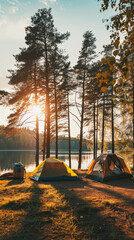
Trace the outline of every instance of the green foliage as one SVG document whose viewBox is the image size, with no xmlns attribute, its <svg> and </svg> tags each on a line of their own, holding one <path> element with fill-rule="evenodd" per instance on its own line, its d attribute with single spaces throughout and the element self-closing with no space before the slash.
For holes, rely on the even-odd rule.
<svg viewBox="0 0 134 240">
<path fill-rule="evenodd" d="M 20 128 L 22 129 L 18 129 L 17 134 L 10 136 L 10 137 L 3 133 L 4 134 L 0 134 L 0 149 L 35 149 L 35 130 L 31 130 L 27 128 Z M 68 137 L 60 136 L 59 137 L 58 149 L 62 151 L 67 151 L 68 153 Z M 79 142 L 77 138 L 71 138 L 71 147 L 72 151 L 78 151 L 79 146 Z M 55 138 L 54 140 L 51 144 L 51 150 L 54 151 L 55 151 Z M 43 135 L 41 133 L 40 135 L 40 148 Z M 90 150 L 85 146 L 83 146 L 83 150 L 85 151 Z M 1 132 L 4 128 L 4 126 L 0 126 L 0 130 Z"/>
<path fill-rule="evenodd" d="M 60 128 L 65 128 L 63 124 L 67 115 L 67 104 L 65 100 L 66 99 L 67 89 L 68 88 L 64 89 L 60 86 L 64 83 L 64 67 L 67 62 L 68 57 L 64 55 L 58 46 L 66 40 L 67 40 L 70 34 L 67 32 L 63 34 L 58 32 L 54 25 L 53 17 L 51 13 L 51 9 L 44 8 L 37 11 L 31 19 L 31 25 L 26 28 L 26 34 L 25 38 L 27 46 L 27 48 L 21 49 L 21 52 L 15 56 L 17 63 L 17 70 L 13 71 L 10 71 L 10 84 L 14 87 L 14 91 L 11 96 L 9 100 L 9 104 L 14 106 L 13 111 L 8 118 L 9 122 L 8 126 L 9 128 L 21 126 L 24 124 L 23 117 L 29 109 L 30 105 L 34 105 L 33 104 L 41 106 L 44 112 L 47 132 L 44 135 L 46 134 L 48 154 L 49 154 L 50 144 L 53 140 L 55 136 Z M 62 124 L 58 125 L 58 119 L 63 120 Z M 38 132 L 37 121 L 36 117 L 36 133 Z M 36 140 L 38 137 L 36 135 Z"/>
<path fill-rule="evenodd" d="M 35 137 L 34 139 L 35 134 L 34 130 L 30 130 L 26 128 L 21 128 L 23 129 L 18 129 L 17 134 L 10 136 L 10 137 L 3 133 L 4 134 L 0 134 L 0 149 L 34 149 L 35 147 Z M 1 126 L 0 129 L 3 130 L 4 128 L 4 126 Z"/>
<path fill-rule="evenodd" d="M 87 87 L 87 83 L 89 79 L 89 69 L 91 62 L 95 57 L 95 51 L 96 47 L 95 43 L 96 39 L 93 34 L 92 31 L 87 31 L 83 36 L 82 48 L 81 49 L 76 66 L 74 68 L 76 75 L 78 82 L 77 80 L 77 85 L 79 89 L 79 98 L 81 98 L 82 99 L 81 104 L 81 109 L 79 109 L 80 119 L 80 133 L 79 152 L 79 161 L 78 168 L 81 168 L 81 156 L 82 150 L 83 132 L 84 119 L 85 109 L 85 91 Z"/>
<path fill-rule="evenodd" d="M 134 51 L 134 27 L 133 23 L 134 19 L 134 3 L 133 1 L 125 0 L 126 1 L 122 0 L 116 1 L 118 0 L 102 0 L 103 4 L 101 5 L 101 9 L 104 11 L 108 9 L 110 6 L 115 9 L 116 13 L 116 14 L 109 19 L 106 20 L 108 23 L 107 27 L 110 28 L 111 32 L 111 37 L 110 35 L 112 45 L 116 48 L 113 53 L 115 58 L 115 62 L 114 64 L 118 69 L 118 78 L 123 79 L 123 81 L 127 80 L 129 73 L 130 70 L 128 66 L 129 66 L 130 59 L 132 58 Z M 118 58 L 115 57 L 118 56 Z"/>
<path fill-rule="evenodd" d="M 9 93 L 8 92 L 4 90 L 0 90 L 0 105 L 4 105 L 8 100 Z"/>
<path fill-rule="evenodd" d="M 91 64 L 91 62 L 95 57 L 95 51 L 96 47 L 95 43 L 96 39 L 93 34 L 92 31 L 87 31 L 83 36 L 82 48 L 81 49 L 76 66 L 74 68 L 76 72 L 77 78 L 79 80 L 78 85 L 80 81 L 80 85 L 81 84 L 83 83 L 84 75 L 87 74 L 89 68 L 89 64 Z"/>
<path fill-rule="evenodd" d="M 12 134 L 15 129 L 24 124 L 23 117 L 28 111 L 30 104 L 39 104 L 44 111 L 46 128 L 44 131 L 44 152 L 46 145 L 49 153 L 51 143 L 51 149 L 55 150 L 55 147 L 63 150 L 68 151 L 68 138 L 58 137 L 60 133 L 67 132 L 70 139 L 70 121 L 70 106 L 75 104 L 70 103 L 70 94 L 76 90 L 82 103 L 76 103 L 79 114 L 80 138 L 79 142 L 75 138 L 71 139 L 71 151 L 79 149 L 88 150 L 83 146 L 83 128 L 85 123 L 89 128 L 89 138 L 86 142 L 92 149 L 92 138 L 96 136 L 96 150 L 101 141 L 97 139 L 98 135 L 102 136 L 102 129 L 105 128 L 105 136 L 108 129 L 110 137 L 111 121 L 111 111 L 113 114 L 113 107 L 116 107 L 114 118 L 118 116 L 124 118 L 118 128 L 116 120 L 115 123 L 116 134 L 121 141 L 123 138 L 132 140 L 132 135 L 131 122 L 133 115 L 132 105 L 134 105 L 133 64 L 134 36 L 133 19 L 133 1 L 115 0 L 102 0 L 102 10 L 105 11 L 110 5 L 118 13 L 107 21 L 107 29 L 111 29 L 111 45 L 104 46 L 103 56 L 101 61 L 92 63 L 96 56 L 95 51 L 96 47 L 95 43 L 96 39 L 91 31 L 86 31 L 83 36 L 83 40 L 81 49 L 78 60 L 73 73 L 68 58 L 58 46 L 68 39 L 70 34 L 67 32 L 63 34 L 59 33 L 55 27 L 51 10 L 46 8 L 38 10 L 31 19 L 31 25 L 26 28 L 26 41 L 27 47 L 21 50 L 19 54 L 15 56 L 17 69 L 15 70 L 10 70 L 9 84 L 11 84 L 14 91 L 9 96 L 5 91 L 0 91 L 0 101 L 4 97 L 8 97 L 8 104 L 13 107 L 12 112 L 8 117 L 8 121 L 7 132 L 10 128 Z M 12 136 L 8 138 L 2 133 L 0 137 L 0 144 L 1 148 L 21 148 L 35 148 L 35 141 L 33 137 L 33 132 L 29 132 L 23 128 L 17 136 Z M 103 144 L 106 149 L 110 148 L 110 138 Z M 36 124 L 36 140 L 38 137 L 38 124 Z M 121 33 L 125 36 L 121 43 Z M 105 126 L 102 127 L 102 123 L 105 117 Z M 126 120 L 124 116 L 128 116 Z M 74 83 L 74 76 L 76 78 Z"/>
</svg>

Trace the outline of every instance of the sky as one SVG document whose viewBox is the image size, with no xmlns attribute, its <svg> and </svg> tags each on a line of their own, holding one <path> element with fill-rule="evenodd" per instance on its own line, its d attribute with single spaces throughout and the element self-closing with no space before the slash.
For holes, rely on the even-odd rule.
<svg viewBox="0 0 134 240">
<path fill-rule="evenodd" d="M 31 17 L 41 8 L 51 8 L 55 26 L 59 32 L 64 33 L 69 30 L 70 34 L 70 37 L 68 41 L 62 45 L 62 48 L 66 50 L 66 52 L 69 56 L 70 61 L 72 66 L 76 64 L 81 47 L 82 43 L 83 35 L 87 30 L 92 31 L 96 39 L 97 52 L 102 52 L 102 46 L 110 43 L 109 33 L 106 29 L 105 24 L 101 20 L 108 18 L 113 14 L 111 10 L 105 11 L 107 12 L 100 13 L 100 7 L 101 3 L 96 0 L 0 0 L 0 89 L 3 90 L 11 91 L 11 87 L 8 83 L 9 79 L 8 78 L 9 74 L 8 70 L 15 69 L 15 60 L 13 56 L 20 52 L 19 48 L 26 47 L 25 42 L 25 27 L 29 26 L 31 21 Z M 9 115 L 9 108 L 0 106 L 0 125 L 7 125 L 7 115 Z M 72 136 L 77 136 L 79 129 L 76 123 L 71 119 Z"/>
</svg>

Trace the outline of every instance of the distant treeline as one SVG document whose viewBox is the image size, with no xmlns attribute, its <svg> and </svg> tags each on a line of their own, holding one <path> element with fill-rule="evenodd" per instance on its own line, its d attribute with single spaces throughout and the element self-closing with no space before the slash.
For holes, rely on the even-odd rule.
<svg viewBox="0 0 134 240">
<path fill-rule="evenodd" d="M 31 130 L 28 128 L 20 128 L 17 133 L 13 135 L 9 136 L 7 134 L 1 133 L 0 134 L 0 150 L 4 149 L 31 149 L 35 150 L 36 143 L 35 134 L 35 130 Z M 127 141 L 127 148 L 126 145 L 126 141 L 125 141 L 117 140 L 119 141 L 115 141 L 115 149 L 119 151 L 123 150 L 124 148 L 126 151 L 130 151 L 130 148 L 132 148 L 132 143 L 130 142 L 128 143 Z M 58 145 L 58 150 L 68 152 L 68 138 L 65 136 L 59 136 Z M 79 139 L 75 138 L 71 138 L 71 150 L 72 152 L 79 151 Z M 91 141 L 90 143 L 84 139 L 83 142 L 82 150 L 85 151 L 93 151 L 93 144 Z M 104 145 L 104 151 L 110 150 L 112 149 L 112 145 L 111 142 L 105 142 Z M 40 134 L 40 151 L 42 150 L 43 134 Z M 51 142 L 51 151 L 55 151 L 55 140 L 52 144 Z M 98 141 L 98 150 L 102 149 L 101 148 L 101 143 L 102 142 Z M 0 130 L 4 130 L 4 126 L 0 126 Z"/>
<path fill-rule="evenodd" d="M 4 134 L 0 134 L 0 149 L 35 149 L 35 139 L 34 135 L 35 135 L 34 131 L 31 130 L 26 128 L 24 128 L 20 129 L 15 135 L 7 136 L 9 135 L 2 133 Z M 1 126 L 0 128 L 2 131 L 3 127 L 3 126 Z"/>
<path fill-rule="evenodd" d="M 68 151 L 68 138 L 64 136 L 60 136 L 59 139 L 58 143 L 58 147 L 59 151 Z M 79 149 L 79 140 L 76 138 L 71 138 L 71 151 L 78 151 Z M 84 145 L 83 147 L 82 145 L 82 150 L 85 151 L 89 151 L 92 149 L 88 149 L 86 145 Z M 55 150 L 55 143 L 54 141 L 51 145 L 51 150 Z"/>
<path fill-rule="evenodd" d="M 35 131 L 27 128 L 21 128 L 16 135 L 9 136 L 5 134 L 0 134 L 0 149 L 35 149 Z M 68 151 L 68 138 L 64 136 L 60 136 L 59 138 L 59 142 L 58 146 L 59 150 L 66 151 Z M 77 138 L 71 138 L 71 150 L 74 151 L 78 151 L 79 146 L 79 142 Z M 51 150 L 54 151 L 55 149 L 55 142 L 51 143 Z M 40 150 L 41 148 L 43 135 L 41 133 L 40 136 Z M 91 149 L 87 149 L 87 146 L 83 146 L 83 151 L 86 151 Z M 2 131 L 3 127 L 3 126 L 1 126 L 0 128 Z"/>
<path fill-rule="evenodd" d="M 36 143 L 35 136 L 35 130 L 31 130 L 28 128 L 20 128 L 17 133 L 13 135 L 9 136 L 7 134 L 1 133 L 0 134 L 0 149 L 31 149 L 35 150 Z M 59 136 L 58 147 L 59 151 L 63 151 L 67 152 L 68 150 L 68 138 L 65 136 Z M 71 138 L 71 150 L 72 152 L 79 151 L 79 140 L 76 138 Z M 83 143 L 82 150 L 85 151 L 93 151 L 93 146 L 92 141 L 89 145 L 89 142 L 85 140 L 83 140 L 84 145 Z M 117 150 L 121 150 L 125 148 L 126 148 L 126 141 L 123 141 L 123 142 L 119 140 L 120 141 L 115 141 L 115 149 Z M 105 142 L 104 146 L 105 152 L 112 149 L 112 145 L 111 142 Z M 43 135 L 44 134 L 40 134 L 40 150 L 42 149 Z M 55 140 L 52 144 L 51 142 L 51 151 L 55 151 Z M 127 141 L 128 150 L 132 147 L 132 143 L 128 143 Z M 98 141 L 98 150 L 102 149 L 101 148 L 101 142 Z M 3 130 L 4 126 L 0 126 L 0 130 Z"/>
</svg>

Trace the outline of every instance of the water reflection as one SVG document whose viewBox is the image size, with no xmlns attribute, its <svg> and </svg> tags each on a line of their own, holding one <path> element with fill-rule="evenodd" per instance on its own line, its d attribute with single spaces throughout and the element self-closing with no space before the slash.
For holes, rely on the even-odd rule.
<svg viewBox="0 0 134 240">
<path fill-rule="evenodd" d="M 7 151 L 0 151 L 0 164 L 1 174 L 5 173 L 6 172 L 13 171 L 13 164 L 19 162 L 21 162 L 25 167 L 27 172 L 32 172 L 35 168 L 36 167 L 35 162 L 35 151 L 31 150 L 33 151 L 27 150 L 29 151 L 20 151 L 22 150 L 14 151 L 9 151 L 5 150 Z M 91 163 L 93 158 L 93 154 L 90 152 L 83 152 L 82 159 L 82 169 L 87 169 L 90 164 Z M 72 158 L 71 156 L 72 161 L 72 165 L 71 168 L 74 169 L 78 169 L 78 153 L 76 152 L 74 153 L 72 153 Z M 59 153 L 59 159 L 63 161 L 68 165 L 69 165 L 68 153 L 61 153 L 63 152 Z M 132 163 L 131 161 L 127 159 L 127 163 L 132 167 Z M 43 161 L 42 160 L 42 154 L 40 154 L 39 158 L 39 162 Z M 52 154 L 51 152 L 51 157 L 55 157 L 54 151 Z M 99 153 L 98 154 L 99 156 Z"/>
<path fill-rule="evenodd" d="M 0 164 L 1 174 L 8 172 L 13 170 L 13 164 L 19 162 L 21 162 L 25 167 L 27 172 L 31 172 L 35 169 L 36 165 L 35 164 L 35 151 L 0 151 Z M 86 152 L 84 152 L 82 156 L 82 169 L 87 169 L 92 160 L 92 153 Z M 73 153 L 72 156 L 72 169 L 78 169 L 78 153 Z M 59 153 L 59 159 L 63 161 L 68 165 L 69 165 L 68 154 L 66 153 Z M 39 162 L 43 161 L 42 160 L 42 154 L 40 154 L 39 158 Z M 51 153 L 51 157 L 55 157 L 55 153 Z"/>
</svg>

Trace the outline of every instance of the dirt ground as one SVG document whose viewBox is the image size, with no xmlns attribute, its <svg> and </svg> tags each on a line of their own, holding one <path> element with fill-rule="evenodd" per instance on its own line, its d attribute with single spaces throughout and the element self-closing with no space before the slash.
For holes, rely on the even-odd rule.
<svg viewBox="0 0 134 240">
<path fill-rule="evenodd" d="M 108 181 L 107 183 L 102 183 L 89 179 L 85 178 L 85 171 L 76 171 L 81 179 L 77 181 L 47 182 L 34 183 L 34 186 L 38 187 L 44 191 L 47 188 L 52 190 L 52 188 L 58 192 L 56 194 L 51 192 L 51 199 L 50 197 L 50 192 L 49 195 L 44 195 L 43 199 L 48 197 L 49 204 L 53 205 L 54 201 L 58 201 L 59 195 L 55 195 L 58 193 L 62 197 L 62 204 L 65 207 L 61 207 L 59 203 L 58 207 L 55 208 L 55 214 L 54 211 L 54 207 L 51 206 L 51 214 L 53 214 L 53 221 L 51 215 L 51 223 L 46 221 L 45 226 L 49 229 L 53 229 L 53 233 L 47 235 L 43 235 L 43 229 L 40 233 L 40 236 L 30 238 L 30 235 L 19 236 L 8 237 L 3 234 L 1 240 L 8 239 L 26 239 L 30 240 L 39 239 L 50 239 L 48 240 L 57 239 L 70 239 L 85 240 L 89 239 L 96 240 L 130 240 L 134 239 L 134 177 L 130 179 L 124 179 Z M 28 177 L 21 182 L 18 180 L 14 180 L 9 174 L 9 179 L 6 180 L 5 185 L 3 180 L 0 181 L 3 186 L 1 192 L 5 193 L 17 186 L 21 183 L 22 187 L 27 186 L 29 190 L 33 183 Z M 57 219 L 57 216 L 61 216 L 62 220 L 62 224 L 58 219 L 59 222 L 56 226 L 55 219 Z M 70 220 L 73 219 L 73 224 L 69 225 Z M 71 228 L 72 234 L 67 229 Z M 2 227 L 0 227 L 1 233 L 3 233 Z M 38 193 L 38 189 L 36 189 L 36 194 Z M 57 200 L 53 200 L 55 196 Z M 66 216 L 62 217 L 66 212 Z M 65 226 L 63 228 L 63 222 Z M 58 232 L 57 230 L 57 226 L 58 226 Z M 64 205 L 63 203 L 64 198 Z"/>
<path fill-rule="evenodd" d="M 85 178 L 87 172 L 83 171 L 77 171 L 78 175 L 81 180 L 73 182 L 65 182 L 64 188 L 67 188 L 68 192 L 73 192 L 74 196 L 72 204 L 78 206 L 78 212 L 81 214 L 80 219 L 85 220 L 84 222 L 89 225 L 94 226 L 92 230 L 97 233 L 95 239 L 115 239 L 119 240 L 128 239 L 134 239 L 134 177 L 130 179 L 121 179 L 109 181 L 105 183 L 98 182 L 87 178 Z M 58 188 L 63 188 L 59 182 L 57 182 L 53 185 Z M 89 211 L 89 204 L 91 207 L 91 211 Z"/>
<path fill-rule="evenodd" d="M 107 183 L 101 183 L 82 177 L 81 188 L 80 186 L 73 188 L 73 189 L 78 197 L 88 202 L 88 199 L 90 203 L 92 201 L 97 204 L 96 205 L 101 208 L 101 202 L 104 207 L 101 211 L 100 209 L 98 217 L 94 216 L 93 215 L 90 219 L 90 224 L 91 224 L 96 221 L 99 227 L 99 223 L 100 225 L 100 231 L 104 232 L 103 231 L 106 225 L 106 230 L 113 228 L 113 229 L 115 233 L 115 237 L 113 234 L 113 239 L 134 239 L 134 178 L 128 179 L 124 179 L 108 181 Z"/>
</svg>

